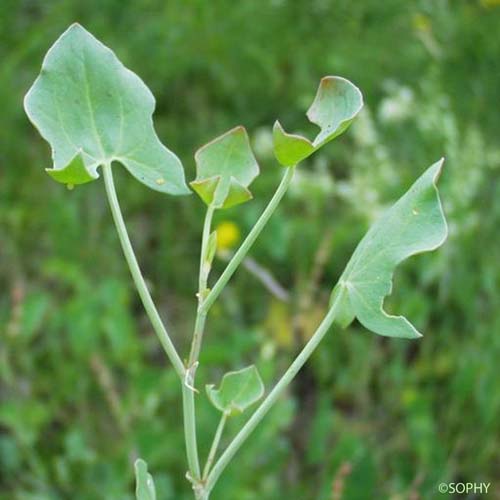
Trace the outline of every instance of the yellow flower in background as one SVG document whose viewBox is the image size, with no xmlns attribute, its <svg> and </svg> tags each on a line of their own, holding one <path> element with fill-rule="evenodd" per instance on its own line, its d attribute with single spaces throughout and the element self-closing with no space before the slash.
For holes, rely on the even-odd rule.
<svg viewBox="0 0 500 500">
<path fill-rule="evenodd" d="M 239 242 L 241 238 L 241 233 L 238 225 L 231 221 L 223 221 L 216 227 L 217 241 L 217 251 L 222 252 L 233 249 Z"/>
</svg>

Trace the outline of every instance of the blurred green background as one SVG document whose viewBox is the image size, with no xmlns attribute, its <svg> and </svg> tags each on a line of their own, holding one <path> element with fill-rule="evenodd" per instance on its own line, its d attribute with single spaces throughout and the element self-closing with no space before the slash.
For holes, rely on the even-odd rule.
<svg viewBox="0 0 500 500">
<path fill-rule="evenodd" d="M 354 247 L 376 216 L 402 193 L 425 168 L 444 154 L 447 163 L 440 184 L 450 228 L 449 240 L 440 251 L 408 260 L 398 271 L 388 309 L 406 314 L 425 335 L 420 341 L 383 339 L 355 324 L 343 331 L 334 328 L 298 378 L 228 469 L 212 495 L 217 500 L 329 499 L 441 499 L 436 486 L 442 481 L 491 482 L 489 498 L 500 498 L 500 238 L 498 229 L 500 218 L 500 2 L 496 0 L 366 0 L 355 2 L 347 0 L 135 0 L 1 0 L 0 15 L 0 500 L 127 500 L 133 498 L 133 459 L 140 455 L 149 462 L 161 500 L 191 498 L 185 471 L 179 388 L 132 287 L 107 208 L 102 181 L 70 191 L 52 181 L 42 170 L 50 165 L 50 151 L 23 114 L 22 97 L 37 75 L 45 51 L 71 22 L 78 21 L 114 50 L 123 62 L 143 78 L 157 98 L 156 125 L 160 138 L 183 159 L 188 179 L 194 178 L 193 153 L 198 146 L 236 125 L 247 126 L 263 173 L 253 184 L 254 202 L 220 213 L 229 248 L 231 231 L 245 235 L 275 189 L 282 172 L 272 157 L 270 131 L 276 117 L 290 130 L 312 131 L 304 115 L 322 76 L 333 73 L 350 79 L 364 91 L 366 108 L 348 133 L 302 165 L 292 189 L 250 255 L 288 291 L 288 301 L 274 296 L 248 271 L 240 269 L 211 313 L 198 379 L 199 387 L 218 380 L 223 372 L 256 362 L 269 389 L 313 330 L 326 308 L 328 295 Z M 150 192 L 117 167 L 118 190 L 132 239 L 157 303 L 183 355 L 187 352 L 193 320 L 203 206 L 197 197 L 173 198 Z M 201 454 L 205 457 L 219 416 L 201 395 L 198 404 Z M 216 278 L 225 265 L 219 258 L 213 273 Z M 245 420 L 232 421 L 227 438 Z"/>
</svg>

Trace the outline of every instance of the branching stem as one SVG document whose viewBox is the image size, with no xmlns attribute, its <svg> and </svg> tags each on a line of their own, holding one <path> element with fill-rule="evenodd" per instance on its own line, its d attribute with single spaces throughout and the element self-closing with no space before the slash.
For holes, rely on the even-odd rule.
<svg viewBox="0 0 500 500">
<path fill-rule="evenodd" d="M 184 430 L 189 469 L 193 481 L 198 482 L 201 478 L 201 471 L 199 463 L 197 440 L 195 396 L 196 391 L 195 386 L 195 377 L 204 329 L 206 317 L 206 314 L 200 313 L 199 306 L 206 293 L 207 283 L 211 265 L 207 258 L 208 246 L 214 209 L 211 204 L 207 210 L 203 228 L 200 258 L 198 295 L 198 308 L 196 316 L 191 348 L 187 365 L 186 378 L 182 387 L 183 403 Z"/>
<path fill-rule="evenodd" d="M 107 164 L 102 167 L 107 196 L 121 245 L 134 282 L 147 314 L 156 333 L 165 351 L 181 380 L 183 396 L 183 407 L 185 419 L 185 430 L 188 464 L 191 475 L 195 478 L 199 478 L 200 470 L 196 444 L 196 434 L 189 430 L 195 427 L 194 416 L 194 399 L 193 392 L 189 385 L 191 377 L 190 371 L 186 370 L 165 328 L 152 299 L 142 274 L 130 241 L 118 200 L 114 183 L 111 164 Z"/>
<path fill-rule="evenodd" d="M 226 285 L 248 252 L 274 212 L 290 185 L 294 175 L 295 166 L 287 167 L 287 168 L 278 188 L 269 203 L 244 241 L 236 252 L 220 277 L 200 306 L 202 312 L 207 313 Z"/>
<path fill-rule="evenodd" d="M 198 299 L 198 306 L 194 329 L 193 338 L 187 368 L 186 379 L 183 385 L 183 395 L 184 427 L 189 467 L 192 478 L 195 482 L 200 480 L 200 468 L 197 448 L 195 406 L 195 377 L 203 336 L 207 314 L 212 304 L 217 298 L 246 255 L 276 209 L 279 203 L 286 192 L 293 178 L 295 167 L 288 167 L 274 195 L 249 234 L 231 260 L 212 290 L 208 291 L 207 284 L 211 266 L 207 256 L 212 219 L 215 208 L 211 205 L 207 208 L 203 230 L 200 260 Z"/>
<path fill-rule="evenodd" d="M 208 206 L 203 229 L 198 294 L 198 306 L 191 349 L 187 369 L 182 362 L 163 324 L 152 299 L 140 269 L 129 238 L 116 194 L 111 165 L 108 163 L 102 167 L 108 200 L 122 248 L 136 287 L 152 325 L 166 353 L 182 382 L 184 425 L 189 474 L 195 486 L 201 487 L 201 476 L 197 446 L 195 412 L 194 387 L 195 377 L 207 313 L 252 246 L 274 212 L 287 190 L 293 178 L 295 167 L 287 168 L 278 188 L 262 214 L 242 244 L 234 255 L 212 290 L 208 291 L 207 284 L 210 268 L 210 263 L 207 258 L 208 245 L 214 208 Z M 264 416 L 284 389 L 290 382 L 310 354 L 306 356 L 299 366 L 297 364 L 304 352 L 320 330 L 321 327 L 273 390 L 236 437 L 210 471 L 217 452 L 227 416 L 223 415 L 219 424 L 203 473 L 203 492 L 199 491 L 198 494 L 208 495 L 224 468 L 257 424 Z"/>
<path fill-rule="evenodd" d="M 321 323 L 313 335 L 272 390 L 249 419 L 223 453 L 212 469 L 207 478 L 205 488 L 207 492 L 210 492 L 223 471 L 237 452 L 253 431 L 275 403 L 311 355 L 331 327 L 337 313 L 338 302 L 334 302 Z"/>
</svg>

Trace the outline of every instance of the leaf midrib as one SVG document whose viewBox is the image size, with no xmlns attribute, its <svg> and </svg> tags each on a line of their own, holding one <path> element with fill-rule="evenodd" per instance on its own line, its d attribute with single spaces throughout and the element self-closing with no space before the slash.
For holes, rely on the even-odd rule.
<svg viewBox="0 0 500 500">
<path fill-rule="evenodd" d="M 96 142 L 100 149 L 103 162 L 107 162 L 112 161 L 112 158 L 106 158 L 106 156 L 102 142 L 96 124 L 94 111 L 92 106 L 92 102 L 90 92 L 90 88 L 88 76 L 87 63 L 87 59 L 85 49 L 83 46 L 82 51 L 82 64 L 85 93 L 87 104 L 89 111 L 90 120 Z"/>
</svg>

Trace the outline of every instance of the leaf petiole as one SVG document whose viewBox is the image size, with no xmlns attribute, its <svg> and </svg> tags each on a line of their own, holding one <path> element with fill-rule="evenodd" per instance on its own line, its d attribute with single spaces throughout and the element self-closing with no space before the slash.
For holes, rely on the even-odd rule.
<svg viewBox="0 0 500 500">
<path fill-rule="evenodd" d="M 295 170 L 295 166 L 289 166 L 286 170 L 278 187 L 275 193 L 267 206 L 248 235 L 234 255 L 219 278 L 202 303 L 199 310 L 206 314 L 220 294 L 246 255 L 276 209 L 291 184 Z"/>
<path fill-rule="evenodd" d="M 215 209 L 214 205 L 210 204 L 207 209 L 203 228 L 202 241 L 200 256 L 199 281 L 198 291 L 197 295 L 198 299 L 198 308 L 196 317 L 192 343 L 188 363 L 188 367 L 192 367 L 198 360 L 200 352 L 206 317 L 206 312 L 201 310 L 201 306 L 207 293 L 207 282 L 211 268 L 211 264 L 209 256 L 209 242 L 211 229 L 211 225 Z"/>
<path fill-rule="evenodd" d="M 179 377 L 183 381 L 185 377 L 185 369 L 181 359 L 175 347 L 170 338 L 155 306 L 141 271 L 130 240 L 123 217 L 117 196 L 113 177 L 112 168 L 110 163 L 106 163 L 102 167 L 103 174 L 107 197 L 123 252 L 132 276 L 133 280 L 146 312 L 157 335 L 161 344 Z"/>
<path fill-rule="evenodd" d="M 210 471 L 215 458 L 226 422 L 227 422 L 228 414 L 227 412 L 223 412 L 216 431 L 203 472 L 202 480 L 206 480 L 207 477 Z"/>
<path fill-rule="evenodd" d="M 246 440 L 275 403 L 309 358 L 329 330 L 333 323 L 337 314 L 340 305 L 340 301 L 334 301 L 331 306 L 328 312 L 313 335 L 298 355 L 272 390 L 245 424 L 225 450 L 213 467 L 206 479 L 206 491 L 210 492 L 223 471 Z"/>
</svg>

